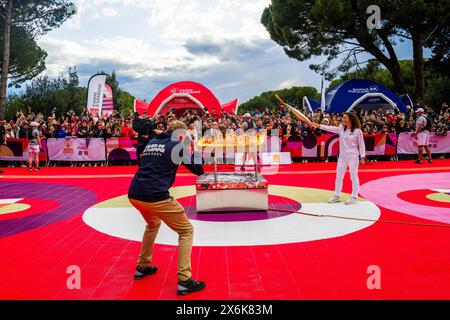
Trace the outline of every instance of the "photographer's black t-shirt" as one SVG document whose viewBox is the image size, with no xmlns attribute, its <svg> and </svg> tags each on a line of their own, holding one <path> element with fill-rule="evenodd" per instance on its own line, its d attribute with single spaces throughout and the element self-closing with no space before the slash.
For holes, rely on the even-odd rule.
<svg viewBox="0 0 450 320">
<path fill-rule="evenodd" d="M 202 164 L 195 164 L 193 158 L 187 159 L 182 153 L 183 149 L 180 148 L 180 157 L 175 164 L 172 158 L 172 153 L 177 151 L 180 146 L 180 142 L 171 139 L 171 133 L 167 132 L 160 135 L 150 141 L 147 145 L 143 153 L 140 166 L 131 183 L 128 194 L 129 198 L 146 202 L 159 202 L 170 198 L 169 190 L 175 181 L 176 173 L 180 164 L 182 164 L 186 167 L 193 173 L 200 176 L 204 173 Z"/>
</svg>

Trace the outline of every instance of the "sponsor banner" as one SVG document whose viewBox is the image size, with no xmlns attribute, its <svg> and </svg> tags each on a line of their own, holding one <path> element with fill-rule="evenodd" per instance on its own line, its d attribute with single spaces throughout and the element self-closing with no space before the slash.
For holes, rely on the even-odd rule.
<svg viewBox="0 0 450 320">
<path fill-rule="evenodd" d="M 418 150 L 417 139 L 413 138 L 411 133 L 401 133 L 398 138 L 397 153 L 400 154 L 417 154 Z M 435 154 L 439 154 L 450 153 L 450 135 L 445 136 L 437 135 L 434 133 L 430 133 L 430 137 L 429 140 L 431 152 Z"/>
<path fill-rule="evenodd" d="M 364 139 L 366 151 L 366 155 L 370 156 L 375 155 L 383 155 L 388 156 L 396 154 L 397 134 L 393 133 L 388 134 L 365 134 Z"/>
<path fill-rule="evenodd" d="M 313 158 L 325 158 L 338 156 L 339 152 L 339 136 L 335 134 L 323 134 L 319 136 L 309 135 L 305 137 L 290 137 L 284 141 L 282 151 L 285 152 L 290 152 L 292 157 Z M 394 132 L 393 134 L 386 134 L 364 135 L 365 146 L 367 155 L 396 155 L 397 136 Z"/>
<path fill-rule="evenodd" d="M 105 161 L 106 157 L 105 146 L 105 141 L 101 138 L 65 138 L 61 139 L 48 139 L 47 142 L 48 156 L 51 161 Z"/>
<path fill-rule="evenodd" d="M 105 84 L 105 86 L 103 94 L 102 113 L 103 118 L 107 118 L 111 116 L 113 112 L 114 105 L 112 88 L 107 84 Z"/>
<path fill-rule="evenodd" d="M 137 155 L 136 148 L 133 144 L 133 140 L 128 137 L 116 137 L 112 138 L 108 138 L 106 141 L 106 155 L 108 160 L 125 160 L 123 161 L 132 160 L 137 160 Z"/>
<path fill-rule="evenodd" d="M 106 75 L 102 74 L 97 74 L 92 77 L 89 81 L 88 86 L 87 109 L 91 117 L 98 119 L 101 114 L 104 94 L 105 88 Z"/>
<path fill-rule="evenodd" d="M 0 145 L 0 160 L 5 161 L 28 161 L 29 154 L 28 151 L 28 139 L 7 139 L 6 145 Z M 39 156 L 40 161 L 47 161 L 47 145 L 45 140 L 41 138 L 41 150 Z"/>
<path fill-rule="evenodd" d="M 330 157 L 337 156 L 339 150 L 338 135 L 334 134 L 323 134 L 319 136 L 312 135 L 308 135 L 305 137 L 294 136 L 284 139 L 282 150 L 284 152 L 290 152 L 293 158 L 299 157 L 310 158 L 325 158 Z"/>
</svg>

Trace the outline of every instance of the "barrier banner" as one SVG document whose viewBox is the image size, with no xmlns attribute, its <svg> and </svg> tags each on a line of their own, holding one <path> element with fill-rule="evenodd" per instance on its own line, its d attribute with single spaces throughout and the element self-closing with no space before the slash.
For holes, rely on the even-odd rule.
<svg viewBox="0 0 450 320">
<path fill-rule="evenodd" d="M 320 136 L 308 135 L 303 139 L 302 144 L 302 157 L 321 158 L 336 157 L 339 152 L 339 136 L 335 134 L 321 134 Z"/>
<path fill-rule="evenodd" d="M 136 148 L 133 144 L 133 141 L 128 137 L 116 137 L 112 138 L 108 138 L 106 141 L 106 155 L 108 160 L 121 160 L 126 161 L 133 160 L 137 160 L 137 155 Z"/>
<path fill-rule="evenodd" d="M 48 161 L 48 157 L 47 142 L 45 139 L 41 139 L 40 151 L 39 156 L 39 160 L 42 161 Z"/>
<path fill-rule="evenodd" d="M 28 139 L 7 139 L 6 145 L 0 145 L 0 160 L 5 161 L 28 161 L 29 154 L 28 151 Z M 41 150 L 39 156 L 40 161 L 47 161 L 47 147 L 45 139 L 41 139 Z"/>
<path fill-rule="evenodd" d="M 106 161 L 105 142 L 103 138 L 73 138 L 69 137 L 60 139 L 59 138 L 47 140 L 47 146 L 49 159 L 52 161 Z"/>
<path fill-rule="evenodd" d="M 291 137 L 283 137 L 282 150 L 282 152 L 289 152 L 291 155 L 291 157 L 296 158 L 301 157 L 301 151 L 302 145 L 301 138 L 297 136 L 293 136 Z"/>
<path fill-rule="evenodd" d="M 305 137 L 293 136 L 284 141 L 282 151 L 285 152 L 290 152 L 293 158 L 299 157 L 310 158 L 324 158 L 338 156 L 339 146 L 338 140 L 339 136 L 335 134 L 323 134 L 319 136 L 312 135 L 308 135 Z"/>
<path fill-rule="evenodd" d="M 401 133 L 398 138 L 397 150 L 398 154 L 417 154 L 418 150 L 417 139 L 413 138 L 411 133 Z M 450 153 L 450 135 L 445 136 L 437 135 L 434 133 L 430 133 L 430 138 L 429 140 L 431 152 L 434 154 L 439 154 Z"/>
<path fill-rule="evenodd" d="M 292 157 L 313 158 L 325 158 L 338 156 L 339 152 L 339 136 L 335 134 L 323 134 L 319 136 L 309 135 L 305 137 L 294 136 L 290 137 L 283 143 L 284 147 L 282 149 L 283 152 L 290 152 Z M 364 135 L 365 148 L 367 156 L 376 155 L 383 155 L 387 156 L 396 154 L 397 136 L 394 132 L 390 134 L 384 134 Z"/>
<path fill-rule="evenodd" d="M 388 134 L 364 134 L 364 139 L 366 151 L 366 155 L 370 156 L 375 155 L 381 155 L 388 156 L 395 155 L 396 153 L 397 137 L 397 133 L 390 133 Z"/>
</svg>

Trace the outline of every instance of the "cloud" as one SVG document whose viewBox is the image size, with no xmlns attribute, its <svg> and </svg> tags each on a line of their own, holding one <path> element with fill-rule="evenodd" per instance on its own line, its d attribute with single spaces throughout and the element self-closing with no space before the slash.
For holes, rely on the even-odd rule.
<svg viewBox="0 0 450 320">
<path fill-rule="evenodd" d="M 101 17 L 114 17 L 118 15 L 119 13 L 117 10 L 111 7 L 105 7 L 98 13 L 93 16 L 94 18 Z"/>
<path fill-rule="evenodd" d="M 80 42 L 49 37 L 45 37 L 39 40 L 39 45 L 43 47 L 46 51 L 51 53 L 47 60 L 47 72 L 52 75 L 56 75 L 62 72 L 71 66 L 84 64 L 91 65 L 93 70 L 103 64 L 112 64 L 117 66 L 116 70 L 121 72 L 125 76 L 140 78 L 140 77 L 149 75 L 158 76 L 166 75 L 183 70 L 187 71 L 210 66 L 219 62 L 216 58 L 210 57 L 194 57 L 189 55 L 183 47 L 173 49 L 168 52 L 163 52 L 151 44 L 141 39 L 134 38 L 114 37 L 109 38 L 101 37 Z"/>
<path fill-rule="evenodd" d="M 230 60 L 240 61 L 249 59 L 253 59 L 264 56 L 266 50 L 274 45 L 270 40 L 257 39 L 253 41 L 241 38 L 219 38 L 211 36 L 203 36 L 203 37 L 187 40 L 184 46 L 189 53 L 195 56 L 210 56 L 219 58 L 222 61 L 232 61 Z"/>
<path fill-rule="evenodd" d="M 49 54 L 47 60 L 48 74 L 58 75 L 72 66 L 77 66 L 81 81 L 86 81 L 93 74 L 98 71 L 110 72 L 116 70 L 121 86 L 141 99 L 149 99 L 165 86 L 173 82 L 185 80 L 198 81 L 210 87 L 223 103 L 238 97 L 243 102 L 261 92 L 292 85 L 307 85 L 320 86 L 320 78 L 307 68 L 309 63 L 302 63 L 288 58 L 280 47 L 273 42 L 260 22 L 261 11 L 269 4 L 271 0 L 257 0 L 250 2 L 235 0 L 77 0 L 78 14 L 61 28 L 39 39 L 39 43 Z"/>
</svg>

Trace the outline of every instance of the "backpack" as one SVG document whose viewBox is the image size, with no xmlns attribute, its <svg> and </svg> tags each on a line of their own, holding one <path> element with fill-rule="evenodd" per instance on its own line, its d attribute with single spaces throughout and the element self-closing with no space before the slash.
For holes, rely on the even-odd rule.
<svg viewBox="0 0 450 320">
<path fill-rule="evenodd" d="M 36 139 L 38 137 L 33 136 L 33 131 L 36 129 L 30 128 L 27 131 L 27 139 L 30 140 Z"/>
<path fill-rule="evenodd" d="M 28 140 L 32 140 L 33 138 L 33 134 L 32 136 L 33 130 L 34 129 L 30 128 L 27 130 L 27 138 Z"/>
<path fill-rule="evenodd" d="M 432 124 L 431 119 L 430 119 L 426 116 L 424 114 L 425 120 L 426 118 L 427 123 L 424 129 L 422 130 L 426 130 L 430 131 L 432 128 Z"/>
<path fill-rule="evenodd" d="M 251 120 L 252 121 L 247 121 L 248 126 L 247 129 L 247 130 L 252 129 L 256 128 L 255 127 L 255 125 L 253 121 Z"/>
</svg>

